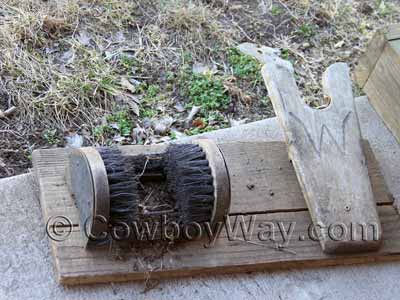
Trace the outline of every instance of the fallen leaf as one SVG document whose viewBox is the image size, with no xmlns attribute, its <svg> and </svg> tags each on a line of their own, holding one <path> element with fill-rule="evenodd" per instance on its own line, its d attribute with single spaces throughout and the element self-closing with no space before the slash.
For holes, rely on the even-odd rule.
<svg viewBox="0 0 400 300">
<path fill-rule="evenodd" d="M 341 41 L 337 42 L 334 46 L 335 49 L 343 47 L 345 43 L 342 39 Z"/>
<path fill-rule="evenodd" d="M 127 138 L 122 136 L 118 134 L 114 136 L 113 139 L 114 143 L 115 142 L 121 143 L 124 142 L 126 139 Z"/>
<path fill-rule="evenodd" d="M 359 10 L 361 13 L 369 15 L 373 13 L 374 10 L 372 6 L 367 3 L 364 2 L 363 4 L 362 2 L 359 8 Z"/>
<path fill-rule="evenodd" d="M 204 128 L 208 125 L 206 123 L 203 119 L 199 118 L 196 118 L 198 119 L 193 120 L 192 125 L 200 129 Z"/>
<path fill-rule="evenodd" d="M 43 20 L 43 30 L 45 31 L 51 35 L 59 31 L 67 29 L 68 25 L 65 19 L 63 18 L 56 18 L 48 16 L 45 16 Z"/>
<path fill-rule="evenodd" d="M 0 158 L 0 166 L 1 168 L 5 168 L 6 166 L 6 165 L 3 160 L 4 159 Z"/>
<path fill-rule="evenodd" d="M 90 45 L 91 40 L 91 36 L 89 34 L 86 30 L 81 30 L 77 36 L 77 40 L 83 45 L 86 46 Z"/>
<path fill-rule="evenodd" d="M 183 105 L 183 104 L 179 102 L 173 107 L 175 108 L 177 112 L 181 113 L 185 111 L 186 110 Z"/>
<path fill-rule="evenodd" d="M 17 111 L 17 108 L 14 106 L 13 106 L 9 108 L 5 111 L 2 111 L 0 108 L 0 119 L 3 119 L 9 117 Z"/>
<path fill-rule="evenodd" d="M 194 63 L 192 68 L 192 72 L 196 74 L 204 74 L 209 72 L 210 71 L 209 67 L 201 63 Z"/>
<path fill-rule="evenodd" d="M 144 129 L 150 129 L 152 126 L 152 120 L 150 118 L 146 117 L 142 120 L 142 125 Z"/>
<path fill-rule="evenodd" d="M 136 88 L 127 78 L 123 77 L 122 76 L 120 84 L 122 88 L 123 88 L 133 93 L 136 91 Z"/>
<path fill-rule="evenodd" d="M 62 64 L 67 65 L 72 64 L 75 58 L 75 52 L 72 48 L 67 51 L 64 52 L 59 59 L 60 60 Z"/>
<path fill-rule="evenodd" d="M 138 98 L 133 95 L 127 94 L 125 92 L 124 96 L 125 96 L 123 101 L 128 105 L 130 109 L 135 115 L 139 116 L 140 112 L 140 106 L 139 108 L 140 101 Z"/>
<path fill-rule="evenodd" d="M 243 53 L 253 57 L 257 59 L 262 60 L 263 59 L 263 55 L 280 56 L 281 52 L 279 49 L 263 46 L 259 48 L 255 48 L 255 44 L 247 43 L 248 42 L 238 45 L 236 48 Z"/>
<path fill-rule="evenodd" d="M 164 136 L 162 137 L 153 137 L 152 139 L 152 143 L 156 144 L 169 142 L 173 139 L 172 138 L 168 136 Z"/>
<path fill-rule="evenodd" d="M 231 119 L 229 120 L 231 127 L 234 127 L 242 125 L 246 123 L 247 119 L 244 119 L 238 120 Z"/>
<path fill-rule="evenodd" d="M 116 53 L 110 51 L 106 51 L 104 52 L 105 58 L 106 62 L 107 61 L 111 60 L 115 55 L 116 57 Z"/>
<path fill-rule="evenodd" d="M 71 148 L 78 148 L 82 147 L 84 141 L 83 137 L 75 132 L 71 132 L 66 136 L 65 137 L 66 143 L 66 147 Z"/>
<path fill-rule="evenodd" d="M 136 144 L 144 144 L 147 138 L 147 134 L 146 130 L 139 125 L 137 125 L 137 127 L 133 129 L 132 135 L 133 141 Z"/>
<path fill-rule="evenodd" d="M 119 31 L 113 35 L 113 42 L 116 43 L 120 43 L 124 41 L 125 41 L 125 37 L 123 32 L 121 31 Z"/>
<path fill-rule="evenodd" d="M 182 138 L 187 136 L 183 133 L 179 131 L 175 128 L 171 128 L 170 132 L 175 136 L 175 140 L 176 138 L 177 140 L 181 138 Z"/>
<path fill-rule="evenodd" d="M 109 125 L 112 129 L 119 130 L 120 128 L 119 124 L 114 122 L 115 123 L 109 123 Z"/>
<path fill-rule="evenodd" d="M 201 106 L 193 106 L 188 116 L 185 120 L 184 122 L 184 126 L 186 129 L 189 128 L 192 121 L 196 115 L 196 114 L 200 112 L 201 108 Z"/>
<path fill-rule="evenodd" d="M 265 14 L 269 11 L 268 7 L 273 7 L 272 6 L 271 4 L 273 3 L 267 3 L 270 5 L 268 6 L 266 2 L 265 4 L 265 1 L 260 1 L 259 5 L 258 6 L 259 10 L 263 13 L 261 14 Z"/>
<path fill-rule="evenodd" d="M 136 102 L 132 101 L 131 100 L 128 104 L 131 111 L 137 116 L 141 115 L 140 114 L 140 110 L 139 106 Z"/>
<path fill-rule="evenodd" d="M 170 129 L 170 128 L 175 121 L 172 117 L 166 117 L 156 120 L 153 121 L 153 125 L 154 131 L 155 133 L 162 136 L 168 133 Z"/>
<path fill-rule="evenodd" d="M 186 117 L 186 121 L 192 121 L 197 114 L 198 113 L 200 112 L 201 108 L 201 106 L 193 106 L 191 109 L 191 110 L 187 118 Z"/>
</svg>

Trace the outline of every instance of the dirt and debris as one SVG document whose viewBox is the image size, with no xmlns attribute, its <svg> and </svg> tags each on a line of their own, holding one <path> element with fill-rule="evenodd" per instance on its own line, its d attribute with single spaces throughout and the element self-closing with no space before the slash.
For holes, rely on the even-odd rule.
<svg viewBox="0 0 400 300">
<path fill-rule="evenodd" d="M 353 68 L 374 30 L 386 24 L 400 22 L 399 0 L 240 0 L 209 1 L 203 0 L 94 0 L 61 1 L 23 0 L 0 0 L 0 143 L 0 177 L 12 176 L 27 171 L 31 164 L 30 159 L 33 149 L 84 145 L 147 144 L 169 141 L 177 138 L 241 124 L 273 116 L 273 110 L 256 61 L 239 53 L 235 48 L 241 42 L 252 42 L 279 49 L 282 57 L 294 63 L 297 82 L 307 102 L 316 106 L 324 105 L 320 84 L 321 74 L 328 65 L 338 61 L 346 62 Z M 361 92 L 355 88 L 356 96 Z"/>
</svg>

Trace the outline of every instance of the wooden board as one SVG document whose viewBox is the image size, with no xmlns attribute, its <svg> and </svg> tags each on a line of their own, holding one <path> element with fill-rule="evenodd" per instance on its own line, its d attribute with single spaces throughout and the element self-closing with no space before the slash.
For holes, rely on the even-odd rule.
<svg viewBox="0 0 400 300">
<path fill-rule="evenodd" d="M 322 252 L 319 243 L 308 238 L 308 231 L 311 221 L 300 189 L 295 179 L 295 173 L 287 158 L 285 144 L 281 142 L 253 142 L 251 143 L 225 143 L 220 145 L 229 166 L 232 180 L 233 215 L 242 214 L 247 225 L 250 221 L 251 215 L 255 214 L 254 232 L 249 235 L 251 241 L 244 241 L 245 237 L 240 235 L 233 242 L 228 239 L 226 230 L 222 230 L 221 235 L 212 247 L 204 248 L 208 243 L 208 239 L 177 244 L 161 256 L 157 247 L 139 253 L 133 250 L 121 252 L 119 248 L 86 251 L 83 246 L 84 242 L 80 231 L 78 211 L 67 188 L 66 177 L 66 165 L 67 149 L 38 150 L 33 153 L 34 168 L 40 189 L 40 199 L 45 224 L 51 218 L 57 216 L 67 216 L 73 226 L 73 230 L 65 241 L 59 242 L 50 239 L 57 280 L 65 285 L 116 281 L 139 280 L 146 280 L 150 278 L 166 278 L 204 274 L 254 271 L 259 270 L 360 263 L 398 259 L 400 255 L 400 220 L 392 205 L 392 199 L 387 195 L 386 188 L 371 150 L 366 151 L 370 168 L 375 195 L 379 208 L 384 235 L 384 243 L 379 252 L 338 256 L 327 255 Z M 126 153 L 151 152 L 162 151 L 163 146 L 131 146 L 122 148 Z M 266 222 L 272 222 L 276 241 L 260 241 L 259 236 L 262 227 L 265 231 Z M 290 227 L 294 231 L 288 242 L 283 241 L 279 225 L 284 226 L 286 233 Z M 264 193 L 271 188 L 275 196 Z M 232 228 L 237 216 L 231 216 Z M 247 184 L 254 185 L 252 189 L 247 188 Z M 286 191 L 285 182 L 290 191 Z M 240 173 L 245 175 L 245 181 Z"/>
<path fill-rule="evenodd" d="M 387 42 L 399 40 L 400 38 L 400 26 L 397 24 L 392 24 L 376 31 L 372 38 L 368 44 L 365 52 L 361 57 L 355 69 L 355 77 L 358 84 L 362 89 L 367 82 L 379 59 L 387 43 Z"/>
<path fill-rule="evenodd" d="M 291 63 L 267 52 L 253 44 L 241 44 L 240 48 L 243 52 L 258 58 L 263 65 L 262 74 L 270 95 L 274 110 L 285 133 L 289 156 L 292 160 L 299 182 L 313 221 L 315 225 L 320 224 L 324 226 L 335 223 L 348 224 L 354 222 L 380 225 L 361 141 L 361 132 L 355 106 L 348 66 L 343 63 L 337 63 L 330 66 L 324 74 L 322 84 L 325 96 L 329 101 L 329 105 L 323 109 L 310 108 L 302 99 L 294 77 L 294 71 Z M 380 233 L 378 239 L 362 240 L 353 239 L 336 241 L 329 238 L 326 234 L 322 234 L 321 245 L 325 252 L 330 253 L 364 251 L 375 250 L 380 247 Z"/>
<path fill-rule="evenodd" d="M 375 67 L 374 71 L 372 72 L 368 81 L 364 87 L 364 91 L 368 96 L 370 102 L 396 138 L 400 143 L 400 100 L 399 96 L 400 92 L 400 55 L 392 48 L 390 44 L 386 44 L 385 49 Z"/>
<path fill-rule="evenodd" d="M 390 24 L 382 29 L 383 32 L 386 37 L 387 40 L 390 41 L 400 39 L 400 28 L 399 24 Z"/>
<path fill-rule="evenodd" d="M 360 59 L 355 73 L 357 81 L 367 95 L 371 104 L 375 109 L 396 138 L 400 143 L 400 100 L 399 96 L 400 82 L 400 24 L 395 24 L 378 31 L 369 44 L 365 53 Z"/>
<path fill-rule="evenodd" d="M 372 38 L 369 42 L 365 50 L 365 52 L 360 58 L 355 69 L 355 77 L 357 82 L 361 88 L 364 88 L 378 61 L 381 57 L 386 46 L 389 45 L 393 49 L 400 55 L 400 24 L 393 24 L 382 28 L 376 31 Z"/>
<path fill-rule="evenodd" d="M 373 70 L 382 53 L 386 43 L 386 37 L 381 31 L 377 31 L 374 35 L 370 42 L 368 43 L 367 50 L 362 56 L 359 61 L 355 70 L 355 77 L 358 84 L 360 88 L 363 88 L 367 82 L 371 73 Z"/>
<path fill-rule="evenodd" d="M 275 212 L 295 211 L 308 210 L 298 181 L 291 162 L 288 157 L 286 144 L 282 142 L 252 142 L 249 150 L 249 143 L 236 142 L 234 143 L 224 143 L 219 145 L 224 155 L 230 173 L 232 194 L 231 207 L 230 212 L 234 214 L 248 211 L 249 207 L 247 202 L 242 199 L 251 199 L 253 206 L 258 209 L 254 211 Z M 368 143 L 366 141 L 364 147 L 367 160 L 368 168 L 372 184 L 374 188 L 375 198 L 378 204 L 388 204 L 392 203 L 393 199 L 387 195 L 382 198 L 383 193 L 386 189 L 378 164 Z"/>
</svg>

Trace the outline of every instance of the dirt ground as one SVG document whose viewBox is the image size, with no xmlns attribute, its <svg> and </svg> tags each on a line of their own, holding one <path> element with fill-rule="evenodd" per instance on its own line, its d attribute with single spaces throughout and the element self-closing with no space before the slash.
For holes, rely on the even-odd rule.
<svg viewBox="0 0 400 300">
<path fill-rule="evenodd" d="M 0 111 L 16 107 L 16 112 L 0 119 L 0 177 L 12 176 L 26 171 L 31 165 L 31 154 L 34 149 L 66 146 L 157 143 L 172 140 L 184 135 L 191 135 L 274 116 L 271 104 L 259 72 L 260 66 L 256 61 L 239 53 L 234 46 L 242 42 L 253 42 L 280 49 L 282 58 L 292 61 L 298 84 L 308 103 L 314 106 L 323 105 L 320 84 L 321 74 L 328 65 L 339 61 L 348 63 L 352 68 L 376 29 L 386 24 L 400 22 L 400 5 L 398 0 L 327 0 L 323 1 L 301 0 L 131 0 L 0 0 Z M 355 87 L 355 95 L 362 93 Z"/>
</svg>

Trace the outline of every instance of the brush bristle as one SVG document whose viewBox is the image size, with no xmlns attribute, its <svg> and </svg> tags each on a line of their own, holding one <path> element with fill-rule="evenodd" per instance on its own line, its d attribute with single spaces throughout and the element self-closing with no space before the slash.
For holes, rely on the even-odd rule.
<svg viewBox="0 0 400 300">
<path fill-rule="evenodd" d="M 176 207 L 179 213 L 180 219 L 179 221 L 185 224 L 192 222 L 206 222 L 210 221 L 213 209 L 215 199 L 214 194 L 213 177 L 205 154 L 200 146 L 195 144 L 173 144 L 168 147 L 166 158 L 167 162 L 166 167 L 166 176 L 168 191 L 174 199 L 176 203 Z"/>
<path fill-rule="evenodd" d="M 107 148 L 106 147 L 98 149 L 98 150 L 103 160 L 106 170 L 108 178 L 110 193 L 110 223 L 115 224 L 119 222 L 129 222 L 134 221 L 138 214 L 139 196 L 137 190 L 138 186 L 138 182 L 136 174 L 130 174 L 132 173 L 126 160 L 121 151 L 116 148 Z"/>
</svg>

